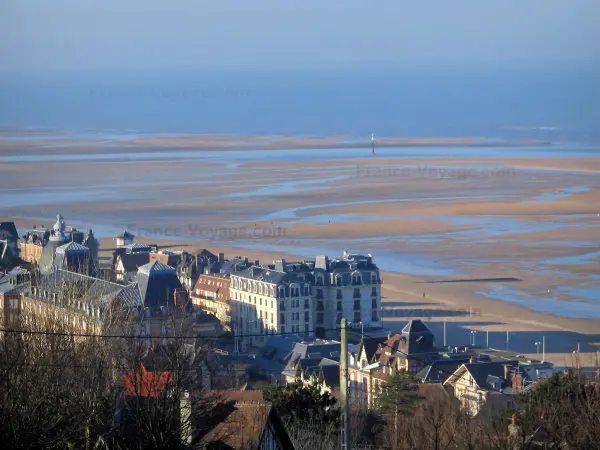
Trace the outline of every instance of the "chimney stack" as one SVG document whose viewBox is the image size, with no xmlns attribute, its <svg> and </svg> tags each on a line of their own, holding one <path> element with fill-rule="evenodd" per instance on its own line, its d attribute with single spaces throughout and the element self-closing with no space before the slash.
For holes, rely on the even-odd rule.
<svg viewBox="0 0 600 450">
<path fill-rule="evenodd" d="M 218 262 L 224 262 L 225 256 L 225 254 L 223 253 L 219 253 L 218 256 Z"/>
<path fill-rule="evenodd" d="M 504 370 L 504 379 L 508 381 L 510 380 L 510 374 L 511 366 L 507 364 L 505 364 L 504 366 L 503 364 Z"/>
<path fill-rule="evenodd" d="M 259 266 L 260 265 L 260 261 L 259 260 L 255 260 L 254 263 L 255 266 Z"/>
</svg>

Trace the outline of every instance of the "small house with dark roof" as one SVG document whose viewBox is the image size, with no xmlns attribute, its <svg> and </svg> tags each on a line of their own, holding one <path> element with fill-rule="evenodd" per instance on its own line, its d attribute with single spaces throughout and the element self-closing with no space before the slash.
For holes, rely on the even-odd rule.
<svg viewBox="0 0 600 450">
<path fill-rule="evenodd" d="M 503 361 L 501 362 L 473 362 L 460 365 L 447 379 L 442 385 L 449 387 L 456 398 L 469 413 L 474 416 L 480 413 L 484 408 L 501 410 L 515 407 L 515 397 L 512 385 L 513 371 L 518 366 L 518 361 Z"/>
<path fill-rule="evenodd" d="M 134 252 L 132 253 L 124 253 L 117 255 L 115 267 L 115 273 L 117 281 L 126 282 L 130 282 L 134 280 L 138 272 L 138 268 L 150 262 L 149 252 Z"/>
<path fill-rule="evenodd" d="M 135 236 L 127 231 L 124 231 L 113 238 L 117 247 L 120 247 L 134 243 Z"/>
<path fill-rule="evenodd" d="M 219 406 L 215 424 L 200 440 L 201 445 L 208 450 L 294 450 L 294 445 L 280 416 L 272 405 L 261 400 L 228 400 Z M 253 394 L 253 391 L 244 391 L 244 394 L 249 393 Z"/>
</svg>

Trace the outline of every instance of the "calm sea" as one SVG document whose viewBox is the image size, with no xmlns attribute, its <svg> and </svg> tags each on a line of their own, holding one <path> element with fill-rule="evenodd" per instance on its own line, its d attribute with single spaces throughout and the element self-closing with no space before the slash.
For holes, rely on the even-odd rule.
<svg viewBox="0 0 600 450">
<path fill-rule="evenodd" d="M 342 133 L 354 136 L 367 136 L 372 132 L 382 135 L 429 136 L 484 136 L 516 139 L 533 138 L 559 142 L 600 143 L 600 70 L 567 68 L 547 70 L 504 69 L 494 68 L 473 70 L 444 68 L 423 70 L 374 68 L 370 70 L 284 72 L 179 74 L 26 76 L 0 78 L 0 126 L 11 128 L 46 128 L 74 132 L 124 133 L 295 133 L 315 135 Z"/>
</svg>

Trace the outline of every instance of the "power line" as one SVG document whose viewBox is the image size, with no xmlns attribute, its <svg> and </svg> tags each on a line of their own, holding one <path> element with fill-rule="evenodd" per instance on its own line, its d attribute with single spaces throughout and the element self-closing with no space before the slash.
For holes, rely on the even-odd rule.
<svg viewBox="0 0 600 450">
<path fill-rule="evenodd" d="M 263 333 L 249 334 L 232 334 L 231 336 L 223 335 L 171 335 L 167 334 L 155 335 L 116 335 L 85 333 L 77 333 L 59 332 L 39 330 L 26 330 L 0 329 L 0 332 L 13 333 L 19 333 L 33 335 L 48 335 L 53 336 L 95 338 L 118 339 L 207 339 L 222 339 L 235 338 L 260 337 L 296 335 L 315 333 L 317 330 L 309 330 L 302 333 L 296 332 Z M 318 331 L 325 331 L 340 330 L 337 328 L 330 328 L 324 329 L 322 328 Z"/>
</svg>

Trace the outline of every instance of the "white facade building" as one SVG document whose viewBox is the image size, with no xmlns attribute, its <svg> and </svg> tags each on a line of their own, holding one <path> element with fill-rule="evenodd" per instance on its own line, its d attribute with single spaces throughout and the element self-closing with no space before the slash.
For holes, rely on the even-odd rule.
<svg viewBox="0 0 600 450">
<path fill-rule="evenodd" d="M 313 261 L 288 263 L 284 260 L 275 261 L 273 265 L 265 266 L 252 266 L 242 271 L 231 274 L 230 293 L 234 334 L 238 336 L 259 335 L 243 338 L 242 342 L 255 346 L 263 346 L 267 335 L 273 333 L 294 333 L 312 335 L 320 329 L 324 331 L 336 328 L 344 317 L 353 324 L 362 324 L 367 327 L 381 327 L 381 295 L 379 270 L 370 256 L 354 255 L 345 253 L 340 259 L 330 259 L 324 256 L 319 256 Z"/>
</svg>

